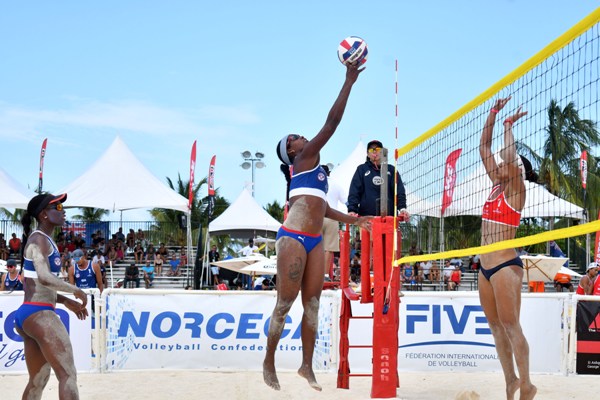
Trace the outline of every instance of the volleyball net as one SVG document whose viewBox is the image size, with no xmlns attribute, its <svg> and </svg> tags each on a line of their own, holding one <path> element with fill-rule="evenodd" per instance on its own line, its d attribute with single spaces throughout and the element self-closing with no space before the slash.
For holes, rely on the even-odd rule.
<svg viewBox="0 0 600 400">
<path fill-rule="evenodd" d="M 425 254 L 408 256 L 395 260 L 394 264 L 455 257 L 465 257 L 515 247 L 525 247 L 531 252 L 545 253 L 545 242 L 570 238 L 581 243 L 587 234 L 600 230 L 600 221 L 596 218 L 600 205 L 600 172 L 598 168 L 600 137 L 598 124 L 600 76 L 600 7 L 502 79 L 444 120 L 405 146 L 397 149 L 397 166 L 407 191 L 408 208 L 413 216 L 410 223 L 401 228 L 404 242 L 419 243 Z M 504 144 L 504 120 L 514 114 L 520 105 L 527 114 L 512 125 L 517 152 L 528 159 L 538 175 L 537 183 L 526 182 L 526 199 L 515 239 L 480 247 L 482 209 L 492 189 L 492 183 L 485 170 L 480 153 L 480 142 L 484 125 L 497 99 L 513 97 L 496 116 L 491 149 L 495 154 Z"/>
</svg>

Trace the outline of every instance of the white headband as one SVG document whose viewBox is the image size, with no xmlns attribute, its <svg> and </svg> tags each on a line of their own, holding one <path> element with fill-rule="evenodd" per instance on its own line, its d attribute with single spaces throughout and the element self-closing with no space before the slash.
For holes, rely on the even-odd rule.
<svg viewBox="0 0 600 400">
<path fill-rule="evenodd" d="M 287 166 L 292 165 L 292 162 L 289 157 L 287 153 L 287 146 L 289 134 L 286 134 L 281 140 L 278 147 L 279 153 L 278 155 L 282 162 L 284 162 Z"/>
</svg>

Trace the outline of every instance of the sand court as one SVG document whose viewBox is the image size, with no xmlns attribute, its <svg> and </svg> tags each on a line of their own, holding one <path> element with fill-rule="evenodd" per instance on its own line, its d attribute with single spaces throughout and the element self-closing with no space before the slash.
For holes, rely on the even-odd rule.
<svg viewBox="0 0 600 400">
<path fill-rule="evenodd" d="M 311 390 L 306 381 L 293 372 L 279 372 L 282 390 L 278 392 L 267 387 L 263 382 L 261 372 L 212 372 L 185 370 L 181 371 L 148 371 L 104 373 L 80 373 L 77 378 L 81 399 L 88 400 L 125 399 L 130 400 L 175 399 L 181 400 L 192 399 L 288 400 L 303 399 L 351 400 L 370 399 L 371 378 L 351 378 L 349 390 L 336 388 L 337 373 L 319 373 L 316 378 L 323 387 L 322 393 Z M 397 398 L 407 400 L 505 400 L 503 376 L 498 373 L 405 373 L 400 373 L 401 386 L 397 392 Z M 597 375 L 540 375 L 532 374 L 532 381 L 538 388 L 536 399 L 553 400 L 580 399 L 591 399 L 597 396 Z M 3 400 L 19 400 L 28 378 L 24 375 L 2 375 L 0 379 Z M 57 399 L 57 381 L 53 375 L 42 397 L 43 400 Z"/>
</svg>

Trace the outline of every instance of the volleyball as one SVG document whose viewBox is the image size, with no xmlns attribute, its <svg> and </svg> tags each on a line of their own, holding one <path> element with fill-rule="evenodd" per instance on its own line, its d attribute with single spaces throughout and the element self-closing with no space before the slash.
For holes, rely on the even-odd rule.
<svg viewBox="0 0 600 400">
<path fill-rule="evenodd" d="M 342 64 L 351 63 L 357 61 L 359 65 L 363 65 L 367 61 L 368 51 L 367 44 L 362 38 L 354 36 L 349 36 L 341 42 L 338 48 L 338 58 Z"/>
</svg>

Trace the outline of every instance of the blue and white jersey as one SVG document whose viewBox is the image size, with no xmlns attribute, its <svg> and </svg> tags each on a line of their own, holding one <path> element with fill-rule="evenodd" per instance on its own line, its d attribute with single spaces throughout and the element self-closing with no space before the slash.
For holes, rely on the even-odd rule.
<svg viewBox="0 0 600 400">
<path fill-rule="evenodd" d="M 52 238 L 47 235 L 43 232 L 39 230 L 34 230 L 30 235 L 30 236 L 36 233 L 38 233 L 46 237 L 52 248 L 52 252 L 48 256 L 48 260 L 50 267 L 52 273 L 58 276 L 61 270 L 61 260 L 60 253 L 57 247 Z M 37 279 L 38 277 L 37 273 L 34 266 L 33 260 L 29 259 L 25 257 L 24 260 L 23 271 L 24 269 L 24 277 Z"/>
<path fill-rule="evenodd" d="M 18 274 L 14 280 L 10 279 L 10 275 L 8 272 L 5 274 L 4 285 L 5 291 L 19 291 L 24 290 L 23 284 L 20 280 Z"/>
<path fill-rule="evenodd" d="M 326 171 L 319 165 L 314 168 L 314 169 L 295 174 L 291 177 L 289 197 L 291 198 L 296 196 L 305 195 L 315 196 L 327 201 L 328 181 Z"/>
<path fill-rule="evenodd" d="M 87 289 L 96 288 L 97 286 L 96 274 L 92 266 L 92 261 L 88 261 L 87 267 L 85 269 L 81 270 L 77 264 L 74 265 L 74 274 L 75 282 L 76 286 L 82 289 Z"/>
</svg>

